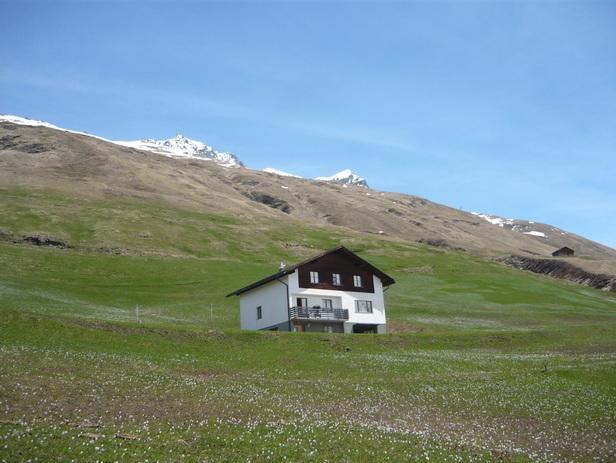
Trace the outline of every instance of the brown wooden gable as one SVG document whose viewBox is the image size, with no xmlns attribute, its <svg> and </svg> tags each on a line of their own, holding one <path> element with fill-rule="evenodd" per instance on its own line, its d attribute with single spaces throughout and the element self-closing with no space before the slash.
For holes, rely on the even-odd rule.
<svg viewBox="0 0 616 463">
<path fill-rule="evenodd" d="M 256 282 L 230 293 L 226 296 L 239 295 L 277 279 L 290 274 L 298 270 L 299 276 L 299 286 L 305 288 L 317 288 L 374 293 L 373 280 L 372 275 L 378 276 L 385 288 L 395 283 L 394 279 L 343 246 L 339 246 L 297 264 L 285 268 Z M 310 283 L 310 271 L 319 271 L 319 284 Z M 333 272 L 340 274 L 342 284 L 339 286 L 333 285 L 332 276 Z M 353 283 L 353 275 L 360 275 L 362 279 L 362 288 L 355 287 Z"/>
<path fill-rule="evenodd" d="M 372 270 L 364 263 L 342 252 L 334 252 L 322 256 L 316 260 L 297 266 L 298 273 L 299 287 L 304 288 L 314 288 L 334 290 L 374 293 L 373 274 Z M 362 283 L 362 287 L 355 287 L 353 279 L 354 274 L 361 276 Z M 310 272 L 318 272 L 319 278 L 319 283 L 311 283 L 310 276 Z M 333 274 L 339 274 L 341 277 L 341 285 L 333 285 Z"/>
</svg>

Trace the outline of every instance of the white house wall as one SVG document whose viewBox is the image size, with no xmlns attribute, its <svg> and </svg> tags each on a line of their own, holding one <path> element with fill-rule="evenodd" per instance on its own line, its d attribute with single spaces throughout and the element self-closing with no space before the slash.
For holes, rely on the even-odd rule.
<svg viewBox="0 0 616 463">
<path fill-rule="evenodd" d="M 241 328 L 247 330 L 256 330 L 273 327 L 288 322 L 287 290 L 284 284 L 276 280 L 240 295 L 240 316 Z M 262 318 L 257 320 L 257 307 L 262 306 Z M 287 280 L 287 277 L 282 277 L 282 281 Z"/>
<path fill-rule="evenodd" d="M 298 270 L 288 276 L 289 292 L 289 303 L 291 307 L 297 305 L 295 298 L 300 297 L 305 297 L 309 299 L 308 305 L 321 305 L 321 298 L 328 298 L 333 299 L 334 308 L 349 309 L 349 319 L 347 323 L 352 324 L 358 323 L 365 324 L 385 324 L 386 320 L 382 281 L 377 277 L 373 275 L 374 289 L 374 293 L 357 292 L 308 288 L 300 288 L 298 280 Z M 356 313 L 355 300 L 366 300 L 372 302 L 373 309 L 373 313 Z"/>
</svg>

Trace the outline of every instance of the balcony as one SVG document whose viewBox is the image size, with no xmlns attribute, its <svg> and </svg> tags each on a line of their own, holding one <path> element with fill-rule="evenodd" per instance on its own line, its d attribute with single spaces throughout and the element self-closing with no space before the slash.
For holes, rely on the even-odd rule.
<svg viewBox="0 0 616 463">
<path fill-rule="evenodd" d="M 337 320 L 341 321 L 349 319 L 349 313 L 348 309 L 327 308 L 319 307 L 296 307 L 290 307 L 290 315 L 291 319 L 316 320 Z"/>
</svg>

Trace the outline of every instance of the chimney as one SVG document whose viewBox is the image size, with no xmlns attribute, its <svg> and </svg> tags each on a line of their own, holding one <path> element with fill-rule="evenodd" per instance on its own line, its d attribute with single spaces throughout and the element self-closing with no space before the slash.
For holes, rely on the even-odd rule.
<svg viewBox="0 0 616 463">
<path fill-rule="evenodd" d="M 281 261 L 279 265 L 279 271 L 283 271 L 286 267 L 286 264 L 285 263 Z"/>
</svg>

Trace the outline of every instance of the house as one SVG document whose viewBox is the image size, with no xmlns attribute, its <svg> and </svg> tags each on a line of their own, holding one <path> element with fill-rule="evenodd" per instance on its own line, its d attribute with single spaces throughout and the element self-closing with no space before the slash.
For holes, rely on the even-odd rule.
<svg viewBox="0 0 616 463">
<path fill-rule="evenodd" d="M 570 248 L 565 246 L 553 252 L 552 256 L 558 257 L 556 256 L 573 256 L 574 254 L 574 250 Z"/>
<path fill-rule="evenodd" d="M 305 332 L 385 333 L 386 329 L 386 317 L 383 291 L 396 282 L 392 278 L 343 246 L 340 246 L 291 266 L 281 266 L 278 272 L 233 292 L 226 296 L 239 296 L 241 328 L 249 330 L 275 330 Z"/>
</svg>

